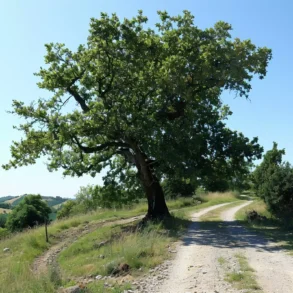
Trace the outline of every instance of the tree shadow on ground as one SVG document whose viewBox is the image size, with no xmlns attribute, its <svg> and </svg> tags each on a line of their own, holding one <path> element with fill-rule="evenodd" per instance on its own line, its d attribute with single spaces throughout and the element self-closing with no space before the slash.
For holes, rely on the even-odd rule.
<svg viewBox="0 0 293 293">
<path fill-rule="evenodd" d="M 186 228 L 191 226 L 193 222 L 190 220 L 174 216 L 166 218 L 161 222 L 164 229 L 168 231 L 169 236 L 174 237 L 176 237 L 186 229 Z"/>
<path fill-rule="evenodd" d="M 282 246 L 284 250 L 285 249 L 292 250 L 292 254 L 293 252 L 293 228 L 291 224 L 292 223 L 285 223 L 277 219 L 273 218 L 267 218 L 261 221 L 252 222 L 248 223 L 249 222 L 244 222 L 244 226 L 249 227 L 249 231 L 250 230 L 265 237 L 271 242 L 273 243 L 278 242 L 283 242 Z"/>
<path fill-rule="evenodd" d="M 262 235 L 254 229 L 248 229 L 241 225 L 239 221 L 224 222 L 220 221 L 195 221 L 189 226 L 188 233 L 182 238 L 183 245 L 187 246 L 195 244 L 211 246 L 219 248 L 256 248 L 260 250 L 271 252 L 287 249 L 293 249 L 293 242 L 287 240 L 286 243 L 279 243 L 283 241 L 282 237 L 277 238 L 272 236 Z"/>
<path fill-rule="evenodd" d="M 183 234 L 189 226 L 191 226 L 193 222 L 190 220 L 172 215 L 173 216 L 167 217 L 165 217 L 161 219 L 157 219 L 149 220 L 145 221 L 144 219 L 136 224 L 134 228 L 135 232 L 144 232 L 150 230 L 156 229 L 157 232 L 161 234 L 167 235 L 171 237 L 177 237 Z"/>
</svg>

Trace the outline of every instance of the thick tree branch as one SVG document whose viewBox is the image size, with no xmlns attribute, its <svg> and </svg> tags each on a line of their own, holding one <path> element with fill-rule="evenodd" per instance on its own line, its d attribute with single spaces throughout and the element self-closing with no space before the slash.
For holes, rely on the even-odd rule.
<svg viewBox="0 0 293 293">
<path fill-rule="evenodd" d="M 84 176 L 82 175 L 86 174 L 93 169 L 94 165 L 92 165 L 92 164 L 87 167 L 84 171 L 80 171 L 76 169 L 75 169 L 63 164 L 61 164 L 61 167 L 66 170 L 72 171 L 79 177 Z"/>
<path fill-rule="evenodd" d="M 79 104 L 84 112 L 88 112 L 90 110 L 86 103 L 85 102 L 85 101 L 75 90 L 70 87 L 67 87 L 67 89 L 68 93 L 72 95 Z"/>
<path fill-rule="evenodd" d="M 66 89 L 69 94 L 75 98 L 75 99 L 79 104 L 84 112 L 88 112 L 90 110 L 85 101 L 77 91 L 72 88 L 72 86 L 74 86 L 76 81 L 78 81 L 82 77 L 86 70 L 83 70 L 80 74 L 73 79 L 67 87 Z"/>
<path fill-rule="evenodd" d="M 111 147 L 128 147 L 128 144 L 121 142 L 108 142 L 103 144 L 97 145 L 99 146 L 91 147 L 83 146 L 80 142 L 76 136 L 72 136 L 72 140 L 79 148 L 81 150 L 85 153 L 93 153 L 109 149 Z"/>
</svg>

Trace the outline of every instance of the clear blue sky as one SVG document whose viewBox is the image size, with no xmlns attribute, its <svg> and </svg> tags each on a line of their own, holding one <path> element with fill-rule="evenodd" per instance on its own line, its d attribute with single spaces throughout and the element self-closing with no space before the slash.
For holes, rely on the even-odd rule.
<svg viewBox="0 0 293 293">
<path fill-rule="evenodd" d="M 7 162 L 10 157 L 9 147 L 12 140 L 17 140 L 20 135 L 17 131 L 12 129 L 12 125 L 18 122 L 17 118 L 5 112 L 10 109 L 12 98 L 28 102 L 47 95 L 36 87 L 37 78 L 33 75 L 43 64 L 44 44 L 50 42 L 61 42 L 73 49 L 86 41 L 90 17 L 99 17 L 100 12 L 116 13 L 121 17 L 131 17 L 136 14 L 138 9 L 142 9 L 149 18 L 149 23 L 151 27 L 157 20 L 156 10 L 166 10 L 171 14 L 179 14 L 185 9 L 190 10 L 195 16 L 195 23 L 202 28 L 212 26 L 216 21 L 223 20 L 232 24 L 233 28 L 233 35 L 245 39 L 250 38 L 257 46 L 266 46 L 273 49 L 273 59 L 269 66 L 268 75 L 264 81 L 257 80 L 253 81 L 253 89 L 250 96 L 251 102 L 226 94 L 222 98 L 229 105 L 234 113 L 228 123 L 231 128 L 241 131 L 249 137 L 258 136 L 261 144 L 267 149 L 271 148 L 273 140 L 278 142 L 280 147 L 286 148 L 286 159 L 293 164 L 293 140 L 292 133 L 293 117 L 292 80 L 293 59 L 292 55 L 293 41 L 292 35 L 293 27 L 293 1 L 251 0 L 242 1 L 228 0 L 189 0 L 172 1 L 154 0 L 144 1 L 132 0 L 118 1 L 110 0 L 106 1 L 88 0 L 81 1 L 63 0 L 46 0 L 42 1 L 32 0 L 24 1 L 20 0 L 8 1 L 1 0 L 0 5 L 0 28 L 1 34 L 0 57 L 1 64 L 0 75 L 1 90 L 0 105 L 0 124 L 1 128 L 0 139 L 0 165 Z M 43 159 L 36 165 L 9 171 L 0 170 L 0 196 L 28 193 L 39 193 L 47 195 L 72 197 L 80 187 L 89 183 L 101 183 L 101 177 L 93 179 L 89 177 L 77 178 L 63 178 L 61 173 L 48 173 Z"/>
</svg>

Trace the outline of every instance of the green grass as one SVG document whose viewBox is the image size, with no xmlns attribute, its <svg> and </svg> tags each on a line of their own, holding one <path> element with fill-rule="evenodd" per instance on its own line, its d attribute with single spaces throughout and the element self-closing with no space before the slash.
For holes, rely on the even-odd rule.
<svg viewBox="0 0 293 293">
<path fill-rule="evenodd" d="M 235 257 L 237 259 L 239 266 L 239 271 L 235 271 L 231 273 L 227 273 L 226 280 L 234 285 L 234 287 L 240 290 L 245 290 L 246 293 L 261 292 L 262 292 L 261 289 L 257 283 L 255 278 L 254 271 L 249 265 L 247 260 L 245 256 L 242 254 L 236 254 Z"/>
<path fill-rule="evenodd" d="M 1 258 L 1 264 L 6 264 L 0 266 L 0 292 L 34 292 L 31 285 L 37 283 L 42 283 L 41 279 L 36 281 L 36 277 L 31 274 L 28 276 L 26 272 L 30 270 L 30 266 L 35 258 L 40 255 L 52 245 L 58 242 L 58 236 L 62 231 L 70 229 L 87 222 L 99 222 L 119 219 L 125 217 L 130 217 L 144 213 L 146 209 L 146 205 L 140 205 L 130 210 L 123 210 L 119 211 L 107 210 L 100 211 L 92 214 L 82 215 L 67 219 L 55 222 L 48 227 L 50 242 L 48 245 L 45 241 L 45 236 L 43 227 L 25 231 L 21 233 L 13 234 L 8 238 L 0 241 L 0 253 L 2 253 Z M 7 247 L 10 248 L 10 252 L 4 254 L 2 250 Z M 46 291 L 39 290 L 39 286 L 37 292 L 48 292 Z M 18 281 L 21 285 L 18 286 Z"/>
<path fill-rule="evenodd" d="M 5 228 L 1 228 L 0 226 L 0 240 L 3 238 L 7 237 L 9 235 L 9 231 Z"/>
<path fill-rule="evenodd" d="M 265 216 L 267 217 L 270 222 L 273 222 L 274 220 L 271 214 L 268 212 L 266 204 L 261 200 L 257 199 L 259 200 L 256 200 L 251 204 L 250 205 L 243 208 L 236 213 L 236 219 L 240 221 L 244 221 L 247 222 L 247 212 L 254 210 L 258 212 L 260 215 Z M 260 223 L 259 223 L 260 225 L 262 224 Z"/>
<path fill-rule="evenodd" d="M 141 268 L 145 270 L 156 266 L 169 257 L 168 247 L 181 233 L 189 222 L 183 218 L 174 217 L 173 219 L 167 220 L 163 223 L 149 223 L 141 229 L 136 229 L 135 225 L 121 226 L 109 226 L 103 227 L 92 233 L 88 234 L 81 238 L 60 254 L 59 259 L 60 266 L 65 274 L 69 277 L 76 276 L 74 277 L 89 275 L 111 275 L 120 264 L 125 263 L 129 265 L 132 273 L 134 273 Z M 99 248 L 97 245 L 103 241 L 108 241 L 107 244 Z M 105 258 L 100 258 L 101 254 Z"/>
<path fill-rule="evenodd" d="M 1 264 L 0 269 L 0 293 L 12 292 L 55 292 L 55 283 L 51 281 L 49 275 L 38 277 L 31 273 L 31 265 L 36 257 L 42 254 L 52 245 L 57 243 L 61 233 L 87 223 L 97 223 L 131 217 L 139 215 L 145 214 L 147 210 L 147 205 L 142 203 L 130 209 L 114 210 L 101 210 L 90 214 L 80 215 L 67 219 L 53 222 L 48 228 L 50 243 L 45 242 L 44 230 L 43 226 L 38 228 L 11 235 L 6 239 L 0 241 Z M 102 248 L 113 252 L 108 252 L 112 258 L 119 259 L 119 255 L 131 263 L 134 268 L 142 264 L 146 267 L 150 267 L 162 261 L 167 256 L 163 251 L 163 247 L 171 238 L 178 237 L 180 229 L 183 229 L 181 221 L 176 221 L 173 223 L 165 223 L 165 227 L 160 227 L 154 232 L 144 232 L 139 234 L 135 233 L 123 234 L 123 243 L 120 240 L 120 244 L 127 243 L 127 246 L 120 251 L 121 245 L 113 243 L 110 247 L 106 247 Z M 211 194 L 204 196 L 204 203 L 196 206 L 192 206 L 192 199 L 181 199 L 168 201 L 169 209 L 180 209 L 176 214 L 178 218 L 182 218 L 182 210 L 186 214 L 210 206 L 225 202 L 232 202 L 236 200 L 234 194 Z M 138 263 L 131 259 L 139 247 L 134 245 L 139 240 L 142 246 L 148 243 L 144 251 L 140 251 L 140 259 Z M 108 233 L 112 233 L 108 227 L 97 229 L 96 239 L 105 239 Z M 81 268 L 72 269 L 64 268 L 69 273 L 73 273 L 77 274 L 81 273 L 88 260 L 80 260 L 82 263 Z M 78 251 L 78 254 L 85 253 L 91 255 L 91 247 L 82 242 L 82 251 Z M 75 265 L 80 266 L 78 255 L 67 260 Z M 97 264 L 91 270 L 97 272 L 103 268 Z M 7 253 L 3 253 L 3 249 L 7 247 L 11 250 Z M 149 260 L 147 256 L 154 254 L 153 259 Z M 67 250 L 75 249 L 74 243 Z M 104 231 L 106 235 L 98 234 L 100 230 Z M 153 252 L 154 246 L 158 246 L 157 252 Z M 122 227 L 115 227 L 119 232 Z"/>
<path fill-rule="evenodd" d="M 223 257 L 220 257 L 217 259 L 220 265 L 222 265 L 226 264 L 227 260 Z"/>
<path fill-rule="evenodd" d="M 258 199 L 248 206 L 240 210 L 236 214 L 236 219 L 248 228 L 257 233 L 258 233 L 269 240 L 275 243 L 281 249 L 286 249 L 293 256 L 293 233 L 292 228 L 287 227 L 280 221 L 271 215 L 267 208 L 266 204 L 261 200 Z M 259 221 L 249 222 L 247 218 L 247 213 L 253 210 L 257 211 L 261 215 L 266 217 L 266 220 Z"/>
<path fill-rule="evenodd" d="M 204 200 L 208 202 L 211 202 L 215 204 L 219 204 L 227 202 L 232 202 L 238 199 L 238 194 L 234 192 L 223 192 L 225 193 L 218 192 L 212 192 L 210 193 L 204 194 L 200 197 Z"/>
</svg>

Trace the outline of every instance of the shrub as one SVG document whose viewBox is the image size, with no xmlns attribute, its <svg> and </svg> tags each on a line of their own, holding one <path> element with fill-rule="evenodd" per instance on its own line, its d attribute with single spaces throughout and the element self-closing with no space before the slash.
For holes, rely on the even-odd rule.
<svg viewBox="0 0 293 293">
<path fill-rule="evenodd" d="M 63 204 L 61 208 L 57 213 L 57 219 L 60 219 L 69 217 L 72 213 L 73 210 L 76 205 L 76 202 L 72 200 L 69 200 L 67 201 Z"/>
<path fill-rule="evenodd" d="M 257 211 L 253 210 L 252 211 L 248 211 L 246 214 L 246 217 L 249 222 L 257 222 L 255 221 L 259 222 L 267 219 L 266 216 L 264 216 L 260 215 Z"/>
<path fill-rule="evenodd" d="M 5 227 L 8 215 L 6 214 L 0 214 L 0 228 L 4 228 Z"/>
<path fill-rule="evenodd" d="M 11 207 L 11 205 L 7 203 L 1 203 L 0 201 L 0 208 L 6 209 L 10 209 Z"/>
<path fill-rule="evenodd" d="M 7 229 L 3 228 L 0 227 L 0 239 L 4 238 L 9 235 L 9 231 Z"/>
<path fill-rule="evenodd" d="M 206 194 L 207 194 L 207 192 L 205 188 L 201 186 L 200 186 L 195 190 L 194 195 L 194 197 L 200 197 Z"/>
<path fill-rule="evenodd" d="M 291 219 L 293 214 L 293 169 L 291 165 L 287 162 L 282 163 L 282 157 L 286 152 L 283 150 L 278 150 L 276 142 L 274 144 L 273 149 L 267 152 L 264 157 L 263 161 L 256 169 L 253 175 L 254 185 L 256 192 L 257 196 L 261 197 L 265 202 L 268 206 L 271 213 L 280 218 L 287 219 Z"/>
<path fill-rule="evenodd" d="M 21 230 L 25 228 L 32 227 L 39 224 L 42 224 L 49 219 L 49 215 L 51 211 L 46 202 L 43 201 L 40 195 L 28 195 L 17 205 L 9 215 L 7 219 L 6 227 L 12 232 Z"/>
</svg>

